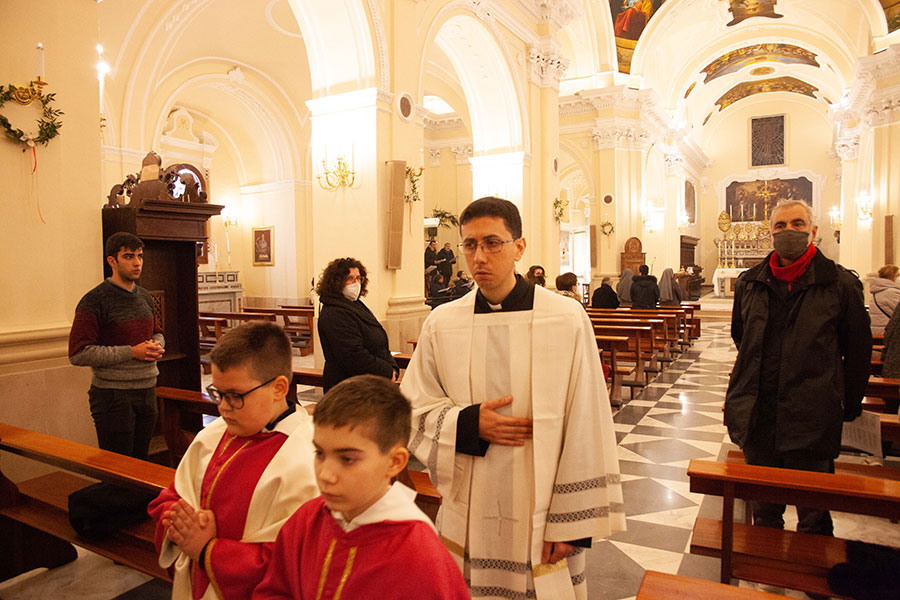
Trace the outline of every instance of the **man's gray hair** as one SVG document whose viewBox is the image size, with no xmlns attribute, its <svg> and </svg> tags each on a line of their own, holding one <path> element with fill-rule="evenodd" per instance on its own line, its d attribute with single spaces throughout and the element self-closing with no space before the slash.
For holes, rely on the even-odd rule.
<svg viewBox="0 0 900 600">
<path fill-rule="evenodd" d="M 610 284 L 611 282 L 611 278 L 609 277 L 603 277 L 601 281 L 601 285 L 606 284 Z"/>
<path fill-rule="evenodd" d="M 772 210 L 769 221 L 770 230 L 773 228 L 775 220 L 775 216 L 778 211 L 783 208 L 788 208 L 796 205 L 804 208 L 807 214 L 807 218 L 810 228 L 815 225 L 815 216 L 811 206 L 806 202 L 798 200 L 780 200 Z"/>
</svg>

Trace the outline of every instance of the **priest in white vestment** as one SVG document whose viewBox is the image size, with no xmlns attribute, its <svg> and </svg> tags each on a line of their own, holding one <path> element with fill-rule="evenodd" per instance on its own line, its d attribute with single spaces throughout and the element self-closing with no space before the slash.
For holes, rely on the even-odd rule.
<svg viewBox="0 0 900 600">
<path fill-rule="evenodd" d="M 483 198 L 468 205 L 460 217 L 462 240 L 460 246 L 479 289 L 434 310 L 426 320 L 400 388 L 414 406 L 410 449 L 424 464 L 443 499 L 437 525 L 441 538 L 460 565 L 473 598 L 587 599 L 584 571 L 585 551 L 593 541 L 625 528 L 625 519 L 611 411 L 592 326 L 584 310 L 571 300 L 527 283 L 514 269 L 526 246 L 517 207 L 504 199 Z"/>
</svg>

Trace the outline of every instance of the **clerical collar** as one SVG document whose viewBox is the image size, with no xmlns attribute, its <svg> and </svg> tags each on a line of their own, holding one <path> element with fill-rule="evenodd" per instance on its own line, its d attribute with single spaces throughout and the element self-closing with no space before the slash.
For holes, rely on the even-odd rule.
<svg viewBox="0 0 900 600">
<path fill-rule="evenodd" d="M 512 291 L 503 299 L 499 305 L 492 305 L 484 296 L 480 290 L 477 291 L 474 310 L 475 314 L 486 313 L 522 311 L 532 310 L 534 301 L 534 285 L 527 282 L 520 274 L 516 274 L 516 283 Z"/>
<path fill-rule="evenodd" d="M 296 412 L 296 404 L 289 401 L 288 404 L 288 408 L 272 421 L 265 426 L 263 430 L 265 432 L 270 432 L 274 430 L 278 423 L 290 415 Z"/>
</svg>

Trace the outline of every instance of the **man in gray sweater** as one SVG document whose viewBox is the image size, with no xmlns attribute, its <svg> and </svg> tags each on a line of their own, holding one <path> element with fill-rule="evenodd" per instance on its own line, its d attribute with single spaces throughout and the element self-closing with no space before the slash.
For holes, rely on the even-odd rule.
<svg viewBox="0 0 900 600">
<path fill-rule="evenodd" d="M 146 460 L 151 436 L 157 417 L 155 386 L 158 373 L 156 361 L 164 354 L 164 337 L 154 318 L 153 302 L 149 293 L 137 284 L 143 265 L 143 242 L 134 234 L 119 232 L 107 239 L 105 250 L 106 260 L 112 271 L 112 276 L 87 293 L 77 305 L 69 340 L 69 360 L 75 366 L 90 366 L 94 373 L 89 395 L 90 405 L 100 448 Z"/>
</svg>

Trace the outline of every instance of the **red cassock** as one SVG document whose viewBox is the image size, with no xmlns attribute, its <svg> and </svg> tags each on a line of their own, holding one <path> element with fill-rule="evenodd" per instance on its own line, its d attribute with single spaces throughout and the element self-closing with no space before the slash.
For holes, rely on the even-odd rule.
<svg viewBox="0 0 900 600">
<path fill-rule="evenodd" d="M 429 524 L 419 521 L 385 521 L 367 524 L 346 533 L 331 514 L 321 497 L 305 503 L 285 524 L 278 536 L 266 577 L 253 595 L 253 599 L 287 598 L 309 600 L 330 600 L 372 598 L 390 598 L 394 600 L 453 600 L 470 598 L 465 582 L 459 569 Z"/>
<path fill-rule="evenodd" d="M 201 508 L 211 510 L 215 516 L 218 537 L 208 545 L 205 554 L 206 572 L 196 563 L 191 564 L 192 596 L 196 599 L 202 598 L 210 584 L 216 586 L 224 599 L 247 599 L 264 575 L 273 543 L 242 543 L 250 501 L 261 475 L 288 437 L 282 433 L 274 432 L 238 437 L 225 433 L 219 443 L 204 474 L 201 489 Z M 162 546 L 165 531 L 161 524 L 162 515 L 180 498 L 173 485 L 159 495 L 148 507 L 148 512 L 156 523 L 155 542 L 158 552 Z"/>
</svg>

